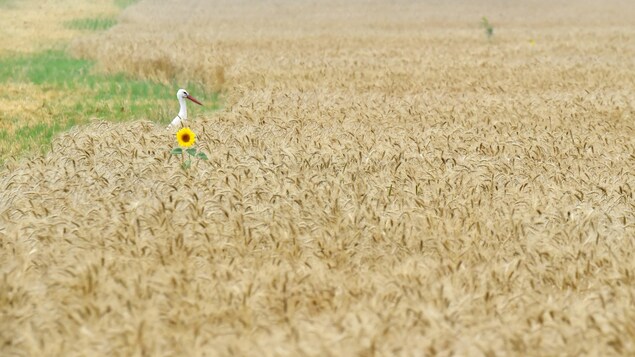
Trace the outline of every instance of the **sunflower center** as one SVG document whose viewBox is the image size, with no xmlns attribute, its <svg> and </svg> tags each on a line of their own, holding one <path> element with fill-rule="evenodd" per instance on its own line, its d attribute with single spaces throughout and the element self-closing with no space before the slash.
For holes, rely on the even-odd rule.
<svg viewBox="0 0 635 357">
<path fill-rule="evenodd" d="M 186 133 L 181 135 L 181 140 L 186 143 L 190 141 L 190 135 Z"/>
</svg>

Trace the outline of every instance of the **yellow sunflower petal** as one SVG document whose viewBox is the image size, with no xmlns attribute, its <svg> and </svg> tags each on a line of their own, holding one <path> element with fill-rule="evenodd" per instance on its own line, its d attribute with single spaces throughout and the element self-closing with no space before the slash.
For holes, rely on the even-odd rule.
<svg viewBox="0 0 635 357">
<path fill-rule="evenodd" d="M 177 132 L 176 137 L 178 142 L 181 147 L 188 147 L 192 146 L 195 143 L 196 139 L 196 135 L 190 128 L 186 127 L 181 129 Z"/>
</svg>

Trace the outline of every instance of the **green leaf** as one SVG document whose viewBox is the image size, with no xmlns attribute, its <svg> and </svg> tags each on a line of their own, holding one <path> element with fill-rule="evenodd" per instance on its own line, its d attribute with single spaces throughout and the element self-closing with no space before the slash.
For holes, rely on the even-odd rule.
<svg viewBox="0 0 635 357">
<path fill-rule="evenodd" d="M 206 154 L 202 152 L 199 152 L 197 155 L 197 157 L 203 160 L 208 160 L 208 158 Z"/>
<path fill-rule="evenodd" d="M 189 169 L 191 166 L 191 160 L 188 160 L 182 163 L 182 168 L 185 169 Z"/>
<path fill-rule="evenodd" d="M 196 149 L 194 148 L 190 148 L 186 150 L 186 151 L 189 155 L 194 157 L 196 154 Z"/>
<path fill-rule="evenodd" d="M 178 155 L 182 154 L 183 151 L 182 148 L 173 148 L 171 152 L 170 153 L 174 155 Z"/>
</svg>

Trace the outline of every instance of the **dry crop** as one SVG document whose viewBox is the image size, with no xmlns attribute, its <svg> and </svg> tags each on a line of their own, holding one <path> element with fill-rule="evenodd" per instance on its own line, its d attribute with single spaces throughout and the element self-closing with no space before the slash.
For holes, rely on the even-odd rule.
<svg viewBox="0 0 635 357">
<path fill-rule="evenodd" d="M 210 157 L 185 171 L 171 154 L 174 136 L 149 120 L 126 124 L 99 123 L 60 135 L 47 155 L 6 165 L 0 178 L 0 318 L 0 347 L 3 355 L 353 355 L 538 355 L 632 355 L 635 351 L 635 199 L 635 98 L 634 4 L 628 1 L 530 2 L 520 5 L 504 1 L 394 2 L 275 2 L 186 0 L 178 2 L 143 1 L 125 11 L 122 23 L 105 33 L 75 40 L 72 53 L 98 60 L 103 71 L 127 71 L 142 76 L 200 78 L 224 92 L 226 108 L 192 122 L 200 148 Z M 497 28 L 490 41 L 484 36 L 479 22 L 485 15 Z"/>
<path fill-rule="evenodd" d="M 77 36 L 81 31 L 66 25 L 67 21 L 84 18 L 112 16 L 118 12 L 117 6 L 109 1 L 69 0 L 58 0 L 54 1 L 40 0 L 2 0 L 0 4 L 0 55 L 39 51 L 42 47 L 59 46 Z"/>
</svg>

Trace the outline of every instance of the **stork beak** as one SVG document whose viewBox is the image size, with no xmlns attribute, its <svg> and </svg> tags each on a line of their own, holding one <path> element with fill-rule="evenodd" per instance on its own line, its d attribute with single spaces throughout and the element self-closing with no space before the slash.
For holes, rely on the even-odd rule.
<svg viewBox="0 0 635 357">
<path fill-rule="evenodd" d="M 192 101 L 197 104 L 202 106 L 203 104 L 200 102 L 195 98 L 190 95 L 186 95 L 188 96 L 186 98 Z"/>
</svg>

